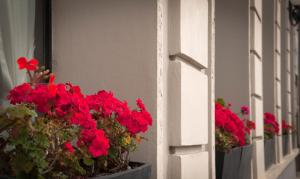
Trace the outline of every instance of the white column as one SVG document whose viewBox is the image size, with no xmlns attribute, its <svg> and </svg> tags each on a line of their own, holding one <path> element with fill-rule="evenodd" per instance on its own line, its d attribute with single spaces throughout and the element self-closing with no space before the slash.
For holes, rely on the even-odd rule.
<svg viewBox="0 0 300 179">
<path fill-rule="evenodd" d="M 275 107 L 276 111 L 275 116 L 276 114 L 277 121 L 279 124 L 279 128 L 282 129 L 281 125 L 282 121 L 282 113 L 281 92 L 281 31 L 282 27 L 281 18 L 281 0 L 275 0 L 275 27 L 274 25 L 275 31 L 275 58 L 274 56 L 275 62 Z M 282 130 L 280 130 L 276 141 L 277 143 L 277 162 L 281 161 L 283 156 L 282 151 Z"/>
<path fill-rule="evenodd" d="M 208 39 L 209 35 L 208 30 L 209 19 L 208 12 L 209 7 L 208 0 L 171 0 L 169 4 L 169 48 L 171 59 L 169 63 L 168 84 L 168 107 L 169 137 L 170 152 L 169 159 L 169 174 L 168 178 L 173 179 L 180 179 L 207 178 L 211 177 L 210 168 L 215 166 L 209 166 L 209 161 L 211 154 L 208 150 L 209 124 L 208 122 L 211 117 L 208 113 L 208 105 L 211 105 L 211 100 L 209 103 L 208 90 L 208 77 L 210 77 L 208 67 L 209 62 L 208 57 Z"/>
<path fill-rule="evenodd" d="M 255 121 L 256 125 L 256 129 L 253 135 L 253 143 L 254 147 L 253 158 L 253 178 L 258 179 L 264 176 L 265 169 L 264 160 L 264 148 L 263 137 L 264 133 L 263 122 L 263 95 L 262 72 L 262 60 L 263 62 L 262 53 L 262 0 L 251 0 L 250 21 L 250 44 L 251 42 L 250 51 L 250 81 L 251 91 L 250 89 L 251 99 L 250 101 L 251 105 L 251 118 Z"/>
</svg>

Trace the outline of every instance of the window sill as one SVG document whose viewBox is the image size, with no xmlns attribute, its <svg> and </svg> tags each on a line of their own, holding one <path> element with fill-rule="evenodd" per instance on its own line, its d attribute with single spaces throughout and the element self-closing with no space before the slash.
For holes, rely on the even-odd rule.
<svg viewBox="0 0 300 179">
<path fill-rule="evenodd" d="M 296 158 L 299 153 L 299 149 L 294 149 L 291 153 L 283 158 L 281 162 L 272 166 L 266 171 L 265 176 L 266 179 L 273 179 L 278 178 L 281 174 L 292 161 Z"/>
</svg>

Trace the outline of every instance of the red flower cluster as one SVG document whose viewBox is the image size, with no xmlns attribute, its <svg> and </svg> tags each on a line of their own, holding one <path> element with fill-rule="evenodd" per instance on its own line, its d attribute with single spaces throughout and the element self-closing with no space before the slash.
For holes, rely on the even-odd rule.
<svg viewBox="0 0 300 179">
<path fill-rule="evenodd" d="M 15 104 L 23 102 L 25 102 L 29 101 L 27 93 L 28 95 L 32 90 L 32 89 L 29 83 L 24 83 L 24 84 L 17 86 L 14 88 L 9 92 L 8 99 L 9 99 L 11 104 Z"/>
<path fill-rule="evenodd" d="M 265 134 L 271 137 L 272 137 L 276 134 L 277 136 L 279 132 L 279 125 L 277 121 L 276 120 L 275 116 L 272 114 L 267 112 L 265 113 L 264 114 L 264 130 Z"/>
<path fill-rule="evenodd" d="M 215 127 L 223 130 L 231 134 L 232 136 L 236 141 L 239 146 L 242 146 L 246 144 L 245 137 L 245 127 L 243 121 L 234 113 L 228 108 L 225 108 L 221 105 L 217 103 L 216 102 L 215 109 Z"/>
<path fill-rule="evenodd" d="M 287 134 L 294 129 L 293 128 L 291 125 L 287 124 L 286 120 L 284 119 L 282 119 L 282 132 L 285 134 Z"/>
<path fill-rule="evenodd" d="M 62 174 L 81 177 L 96 175 L 100 172 L 109 173 L 114 170 L 119 171 L 127 168 L 129 163 L 129 153 L 135 150 L 137 146 L 143 138 L 139 133 L 147 131 L 152 124 L 152 118 L 141 99 L 136 100 L 137 109 L 130 109 L 126 101 L 122 101 L 114 97 L 113 93 L 104 91 L 100 91 L 95 94 L 86 96 L 81 91 L 80 86 L 75 86 L 70 83 L 55 83 L 55 76 L 43 68 L 39 68 L 37 59 L 28 60 L 24 57 L 20 57 L 17 62 L 20 68 L 26 70 L 29 77 L 30 82 L 22 84 L 13 88 L 7 97 L 10 102 L 16 110 L 25 108 L 24 117 L 27 120 L 30 115 L 35 120 L 26 121 L 26 128 L 30 129 L 25 133 L 35 138 L 35 134 L 41 134 L 46 142 L 53 144 L 45 157 L 45 161 L 53 161 L 52 157 L 60 156 L 54 159 L 58 163 L 64 165 L 63 170 L 68 170 Z M 12 127 L 10 132 L 11 136 L 16 136 L 20 126 Z M 57 169 L 47 173 L 47 177 L 51 177 L 50 173 L 62 172 L 61 165 L 56 165 Z M 44 171 L 44 166 L 39 166 L 35 165 L 34 170 Z M 41 148 L 46 151 L 48 147 L 37 144 L 36 148 Z M 48 84 L 40 83 L 44 78 L 49 78 Z M 95 168 L 90 166 L 91 162 L 95 164 Z M 59 155 L 63 151 L 65 155 Z M 13 116 L 8 113 L 7 117 Z"/>
<path fill-rule="evenodd" d="M 241 109 L 242 114 L 247 115 L 249 114 L 249 107 L 247 106 L 242 106 Z"/>
<path fill-rule="evenodd" d="M 11 104 L 16 104 L 25 103 L 32 104 L 36 107 L 37 111 L 51 117 L 64 120 L 71 125 L 77 125 L 81 127 L 81 132 L 77 143 L 77 147 L 83 146 L 82 144 L 89 146 L 88 149 L 89 153 L 94 157 L 96 157 L 108 154 L 109 142 L 103 130 L 97 129 L 97 125 L 91 114 L 91 113 L 95 112 L 99 115 L 104 118 L 115 116 L 117 121 L 127 129 L 130 133 L 134 135 L 140 132 L 145 132 L 152 123 L 152 119 L 150 114 L 146 109 L 142 101 L 139 99 L 135 100 L 139 109 L 131 110 L 126 103 L 121 101 L 114 97 L 111 92 L 101 91 L 94 95 L 90 95 L 86 97 L 82 94 L 80 88 L 69 83 L 65 84 L 54 84 L 55 75 L 50 75 L 49 84 L 38 84 L 32 87 L 29 83 L 25 83 L 16 87 L 10 91 L 8 98 Z M 67 143 L 65 148 L 72 153 L 73 149 L 71 144 Z"/>
<path fill-rule="evenodd" d="M 109 144 L 109 140 L 107 139 L 103 130 L 93 129 L 86 129 L 81 132 L 81 136 L 78 141 L 77 144 L 78 146 L 82 146 L 83 144 L 88 145 L 89 145 L 88 150 L 92 155 L 94 157 L 96 157 L 106 155 L 108 154 Z"/>
<path fill-rule="evenodd" d="M 112 93 L 110 92 L 103 91 L 99 91 L 98 93 L 93 95 L 87 96 L 87 100 L 90 108 L 92 109 L 104 118 L 113 116 L 114 115 L 117 121 L 122 125 L 127 128 L 130 133 L 134 135 L 140 132 L 144 132 L 147 131 L 148 127 L 152 125 L 152 119 L 150 114 L 146 109 L 142 101 L 139 99 L 136 100 L 137 106 L 140 108 L 136 110 L 132 110 L 128 107 L 127 102 L 123 102 L 114 97 Z"/>
<path fill-rule="evenodd" d="M 82 131 L 81 135 L 86 135 L 86 131 L 92 131 L 93 135 L 91 135 L 88 138 L 81 136 L 82 140 L 81 141 L 87 145 L 89 145 L 89 152 L 95 157 L 103 155 L 107 155 L 107 151 L 109 147 L 108 140 L 105 136 L 103 130 L 97 129 L 96 122 L 91 116 L 89 107 L 84 96 L 81 92 L 80 88 L 69 83 L 65 84 L 54 84 L 54 80 L 52 78 L 49 85 L 43 84 L 38 84 L 34 87 L 31 87 L 30 84 L 26 83 L 16 87 L 9 92 L 8 98 L 11 104 L 23 103 L 34 104 L 38 112 L 43 113 L 53 118 L 58 118 L 66 121 L 71 125 L 77 125 L 81 127 Z M 71 152 L 70 144 L 67 144 L 67 149 Z M 95 145 L 99 145 L 96 148 Z"/>
</svg>

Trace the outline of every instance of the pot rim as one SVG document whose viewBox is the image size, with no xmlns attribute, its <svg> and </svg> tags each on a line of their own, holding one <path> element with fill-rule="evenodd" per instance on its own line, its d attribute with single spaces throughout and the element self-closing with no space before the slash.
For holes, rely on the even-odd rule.
<svg viewBox="0 0 300 179">
<path fill-rule="evenodd" d="M 118 172 L 105 175 L 101 175 L 101 174 L 90 177 L 88 178 L 91 179 L 96 179 L 100 177 L 118 177 L 123 175 L 127 173 L 141 170 L 148 168 L 151 168 L 151 165 L 147 163 L 138 162 L 130 161 L 129 164 L 141 164 L 141 165 L 132 169 L 129 169 L 121 171 Z"/>
</svg>

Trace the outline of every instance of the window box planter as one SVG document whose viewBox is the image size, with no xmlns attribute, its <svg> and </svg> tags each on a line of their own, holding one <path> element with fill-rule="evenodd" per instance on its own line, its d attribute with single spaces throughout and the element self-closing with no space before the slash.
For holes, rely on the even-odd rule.
<svg viewBox="0 0 300 179">
<path fill-rule="evenodd" d="M 133 169 L 129 169 L 125 171 L 123 171 L 116 173 L 108 175 L 100 176 L 98 176 L 90 178 L 91 179 L 150 179 L 151 175 L 151 167 L 149 164 L 145 164 L 136 162 L 130 162 L 129 166 L 130 165 Z"/>
<path fill-rule="evenodd" d="M 119 172 L 112 174 L 97 176 L 89 178 L 90 179 L 150 179 L 151 175 L 151 165 L 142 163 L 134 162 L 130 162 L 129 165 L 130 166 L 133 168 L 128 170 Z M 0 175 L 0 179 L 14 179 L 13 177 L 1 176 Z"/>
<path fill-rule="evenodd" d="M 216 151 L 216 178 L 219 179 L 232 179 L 234 178 L 239 179 L 237 178 L 250 179 L 251 177 L 251 167 L 252 149 L 252 145 L 247 145 L 247 146 L 235 148 L 231 150 L 228 152 L 222 152 Z"/>
<path fill-rule="evenodd" d="M 251 179 L 251 161 L 252 157 L 253 145 L 252 144 L 242 147 L 241 160 L 240 159 L 239 175 L 239 179 Z"/>
<path fill-rule="evenodd" d="M 298 133 L 294 132 L 292 134 L 292 141 L 293 147 L 292 145 L 293 149 L 297 148 L 297 134 Z"/>
<path fill-rule="evenodd" d="M 264 141 L 264 145 L 265 161 L 265 168 L 267 169 L 272 165 L 275 163 L 275 139 L 273 138 L 271 139 L 265 139 Z"/>
<path fill-rule="evenodd" d="M 239 168 L 241 155 L 241 148 L 239 147 L 235 148 L 234 148 L 228 152 L 224 152 L 216 151 L 216 179 L 229 179 L 238 178 L 239 173 L 237 172 Z"/>
<path fill-rule="evenodd" d="M 284 156 L 288 154 L 288 149 L 289 139 L 289 135 L 282 135 L 282 146 L 283 154 Z"/>
<path fill-rule="evenodd" d="M 234 148 L 228 152 L 222 152 L 216 151 L 216 178 L 219 179 L 233 179 L 231 178 L 240 179 L 250 179 L 251 177 L 251 166 L 252 150 L 253 146 L 251 145 L 246 145 L 248 146 Z"/>
</svg>

